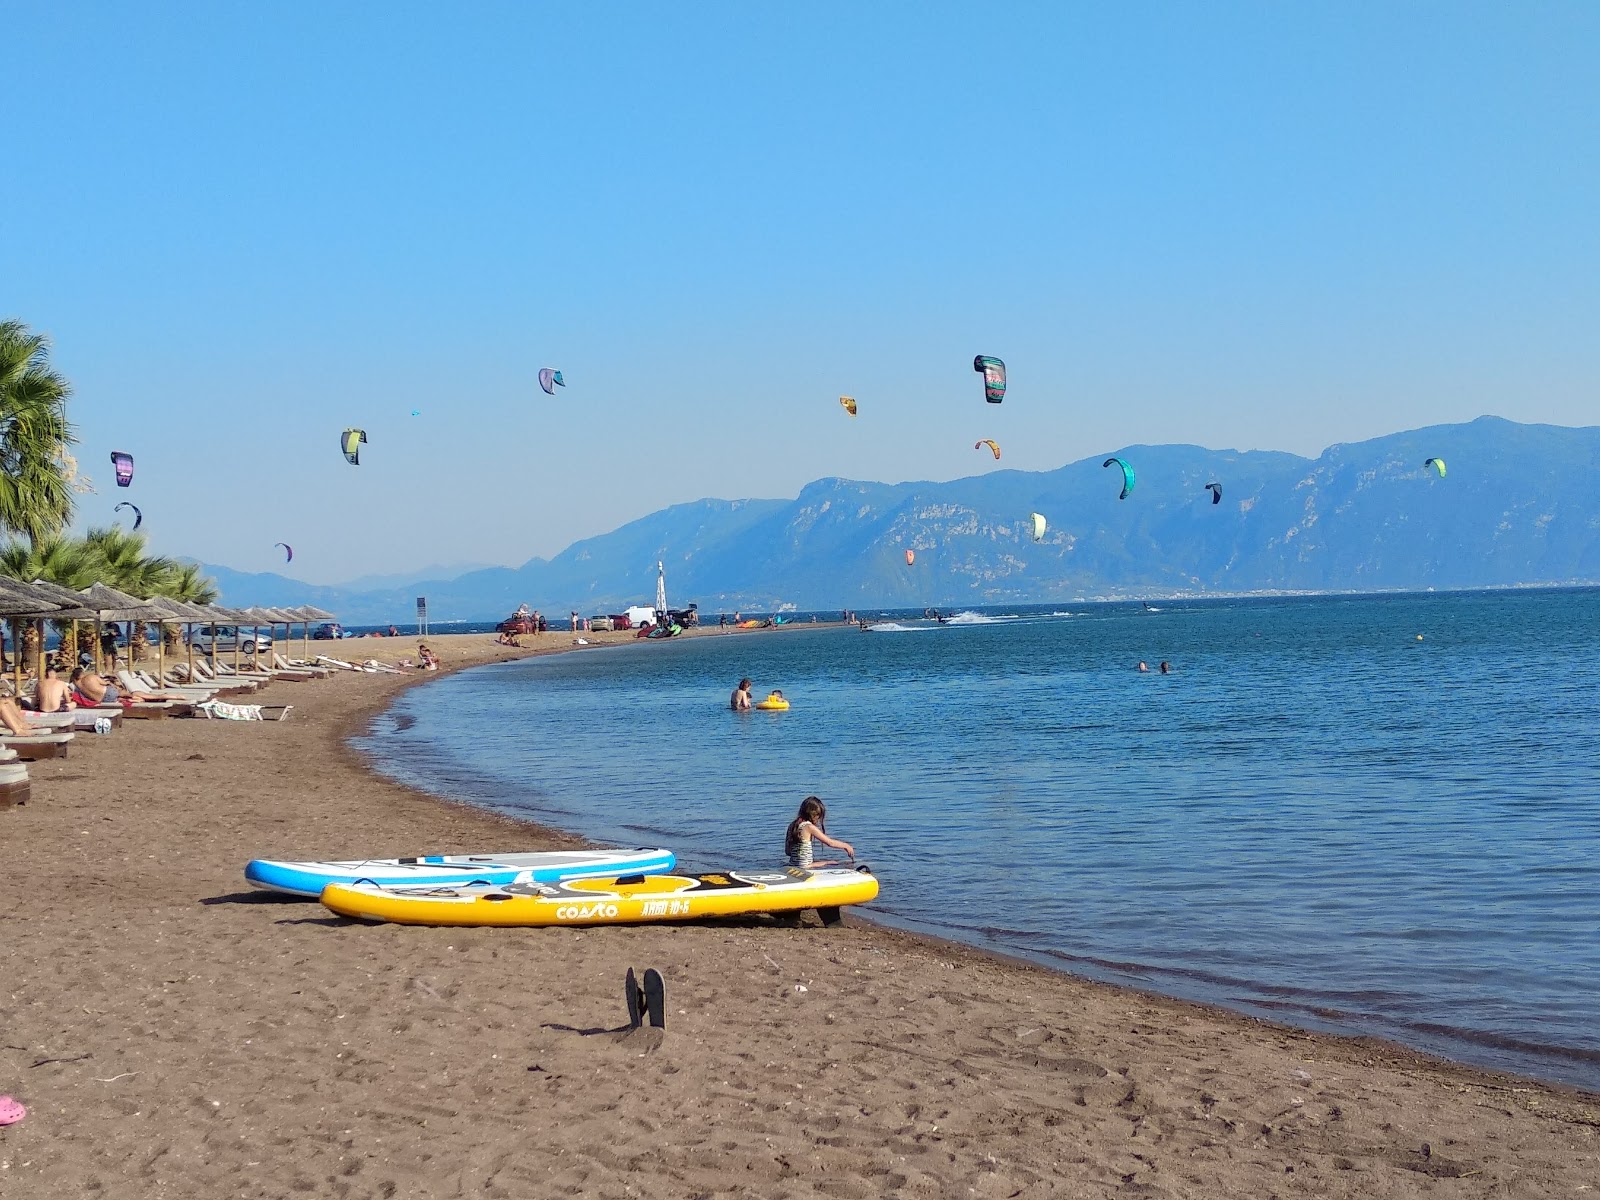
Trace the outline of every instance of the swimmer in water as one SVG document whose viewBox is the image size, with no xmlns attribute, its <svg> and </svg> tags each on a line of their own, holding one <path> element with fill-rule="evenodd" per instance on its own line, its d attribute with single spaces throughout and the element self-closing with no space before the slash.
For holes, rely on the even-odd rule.
<svg viewBox="0 0 1600 1200">
<path fill-rule="evenodd" d="M 1159 665 L 1159 672 L 1162 674 L 1169 674 L 1171 670 L 1169 662 L 1162 660 Z"/>
<path fill-rule="evenodd" d="M 1141 673 L 1147 673 L 1149 669 L 1146 662 L 1142 660 L 1140 660 L 1137 665 L 1137 671 Z"/>
</svg>

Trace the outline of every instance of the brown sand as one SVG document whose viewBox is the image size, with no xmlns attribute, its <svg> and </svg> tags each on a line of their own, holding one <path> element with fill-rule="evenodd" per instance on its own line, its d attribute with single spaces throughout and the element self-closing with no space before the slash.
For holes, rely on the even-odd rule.
<svg viewBox="0 0 1600 1200">
<path fill-rule="evenodd" d="M 839 930 L 762 923 L 577 930 L 438 930 L 343 923 L 316 905 L 247 892 L 240 871 L 247 858 L 570 846 L 574 839 L 419 795 L 371 775 L 343 742 L 415 676 L 343 676 L 311 684 L 274 683 L 269 697 L 296 705 L 286 723 L 130 722 L 112 737 L 79 736 L 68 758 L 34 765 L 33 801 L 0 817 L 8 867 L 0 876 L 0 1087 L 30 1106 L 26 1121 L 0 1130 L 0 1197 L 46 1197 L 1047 1196 L 1581 1196 L 1600 1189 L 1600 1098 L 1439 1063 L 1383 1043 L 1319 1036 L 1111 987 L 854 922 Z M 621 981 L 626 967 L 657 966 L 668 981 L 668 1029 L 625 1034 Z M 449 667 L 509 655 L 484 635 L 432 639 Z M 338 644 L 347 658 L 414 653 L 415 639 L 400 639 L 378 655 L 375 642 Z"/>
</svg>

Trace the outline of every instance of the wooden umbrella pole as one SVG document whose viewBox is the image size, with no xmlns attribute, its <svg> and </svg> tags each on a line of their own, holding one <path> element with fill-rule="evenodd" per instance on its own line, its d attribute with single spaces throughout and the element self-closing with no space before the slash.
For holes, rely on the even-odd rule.
<svg viewBox="0 0 1600 1200">
<path fill-rule="evenodd" d="M 188 654 L 188 675 L 187 682 L 192 685 L 198 682 L 195 674 L 194 663 L 194 656 L 193 633 L 194 623 L 191 621 L 186 623 L 186 638 Z"/>
</svg>

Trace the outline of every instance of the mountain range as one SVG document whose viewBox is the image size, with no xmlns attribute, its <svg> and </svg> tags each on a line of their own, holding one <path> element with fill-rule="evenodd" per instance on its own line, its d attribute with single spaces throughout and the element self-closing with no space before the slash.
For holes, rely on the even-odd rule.
<svg viewBox="0 0 1600 1200">
<path fill-rule="evenodd" d="M 1529 425 L 1488 416 L 1330 447 L 1314 460 L 1285 452 L 1216 450 L 1186 445 L 1133 445 L 1113 452 L 1136 470 L 1136 486 L 1121 501 L 1122 472 L 1099 455 L 1041 473 L 1000 469 L 948 482 L 875 483 L 833 478 L 814 481 L 792 499 L 707 499 L 662 509 L 603 535 L 577 542 L 553 558 L 376 588 L 316 587 L 271 574 L 245 574 L 203 563 L 220 585 L 224 605 L 317 603 L 350 624 L 397 622 L 413 614 L 416 595 L 427 595 L 431 621 L 496 619 L 524 602 L 549 614 L 608 612 L 654 599 L 657 560 L 663 562 L 672 606 L 697 601 L 703 612 L 853 609 L 1043 602 L 1100 597 L 1467 588 L 1600 582 L 1600 429 Z M 1035 511 L 1049 522 L 1042 541 L 1031 536 Z M 1445 460 L 1445 475 L 1423 465 L 1428 457 Z M 1219 484 L 1223 499 L 1213 505 L 1210 482 Z"/>
</svg>

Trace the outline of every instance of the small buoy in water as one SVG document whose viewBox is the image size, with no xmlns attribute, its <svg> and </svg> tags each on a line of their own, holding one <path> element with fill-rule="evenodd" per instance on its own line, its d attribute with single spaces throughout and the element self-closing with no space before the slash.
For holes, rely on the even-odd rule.
<svg viewBox="0 0 1600 1200">
<path fill-rule="evenodd" d="M 1416 635 L 1416 640 L 1420 641 L 1424 640 L 1424 636 L 1420 633 Z"/>
</svg>

